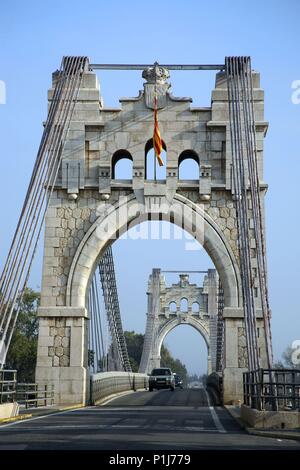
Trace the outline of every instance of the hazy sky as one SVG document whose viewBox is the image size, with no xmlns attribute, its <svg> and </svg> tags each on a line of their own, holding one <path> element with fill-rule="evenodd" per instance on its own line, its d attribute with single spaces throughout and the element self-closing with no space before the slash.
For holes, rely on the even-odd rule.
<svg viewBox="0 0 300 470">
<path fill-rule="evenodd" d="M 253 68 L 260 71 L 262 86 L 265 90 L 265 116 L 270 126 L 265 142 L 265 180 L 269 185 L 266 201 L 266 218 L 270 295 L 275 356 L 279 357 L 284 349 L 295 339 L 300 339 L 299 282 L 299 179 L 300 169 L 299 146 L 300 106 L 292 103 L 292 83 L 300 78 L 299 53 L 299 25 L 300 5 L 298 1 L 230 1 L 172 0 L 143 2 L 139 1 L 94 0 L 76 1 L 15 1 L 1 4 L 0 53 L 0 92 L 6 86 L 6 104 L 0 104 L 0 201 L 1 207 L 0 234 L 0 261 L 2 266 L 9 247 L 33 166 L 42 131 L 42 122 L 46 116 L 46 93 L 51 83 L 51 73 L 58 68 L 63 55 L 89 55 L 92 62 L 107 63 L 153 63 L 156 59 L 161 63 L 223 63 L 225 55 L 251 55 Z M 120 298 L 125 328 L 143 330 L 146 308 L 146 282 L 152 267 L 180 269 L 206 269 L 210 262 L 203 250 L 192 255 L 184 250 L 183 242 L 138 241 L 122 240 L 114 244 Z M 170 77 L 174 96 L 192 96 L 194 106 L 209 106 L 215 74 L 206 72 L 173 72 Z M 204 370 L 206 358 L 203 342 L 192 328 L 177 328 L 165 339 L 171 350 L 193 371 Z M 143 82 L 140 72 L 104 72 L 99 74 L 105 105 L 117 106 L 119 96 L 137 96 Z M 31 286 L 40 286 L 40 253 L 31 275 Z"/>
</svg>

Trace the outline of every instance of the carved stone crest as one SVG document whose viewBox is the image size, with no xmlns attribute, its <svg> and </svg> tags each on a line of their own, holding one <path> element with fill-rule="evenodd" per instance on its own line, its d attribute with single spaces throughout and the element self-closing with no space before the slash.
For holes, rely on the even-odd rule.
<svg viewBox="0 0 300 470">
<path fill-rule="evenodd" d="M 165 84 L 168 79 L 170 78 L 170 74 L 168 70 L 166 68 L 159 66 L 158 62 L 155 62 L 153 66 L 154 67 L 148 67 L 143 71 L 142 76 L 147 82 L 147 83 L 154 84 Z"/>
<path fill-rule="evenodd" d="M 156 61 L 152 67 L 148 67 L 143 71 L 142 76 L 146 81 L 144 84 L 145 96 L 145 103 L 148 108 L 154 109 L 154 97 L 156 92 L 157 100 L 157 108 L 161 109 L 165 107 L 167 102 L 166 99 L 166 94 L 171 85 L 167 81 L 170 76 L 169 72 L 165 67 L 161 67 Z"/>
</svg>

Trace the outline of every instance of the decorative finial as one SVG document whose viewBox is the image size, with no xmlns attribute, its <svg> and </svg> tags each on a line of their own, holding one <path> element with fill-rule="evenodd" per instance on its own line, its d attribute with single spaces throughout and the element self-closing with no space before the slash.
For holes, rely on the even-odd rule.
<svg viewBox="0 0 300 470">
<path fill-rule="evenodd" d="M 155 62 L 153 67 L 148 67 L 143 71 L 142 76 L 147 82 L 147 83 L 154 84 L 165 84 L 167 80 L 168 80 L 170 76 L 169 72 L 166 68 L 159 66 L 158 62 Z"/>
</svg>

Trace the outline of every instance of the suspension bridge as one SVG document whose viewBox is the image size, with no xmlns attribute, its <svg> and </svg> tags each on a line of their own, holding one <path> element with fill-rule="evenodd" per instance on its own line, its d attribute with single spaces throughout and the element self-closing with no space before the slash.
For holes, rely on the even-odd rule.
<svg viewBox="0 0 300 470">
<path fill-rule="evenodd" d="M 163 335 L 182 321 L 190 322 L 204 337 L 210 352 L 209 370 L 222 386 L 217 390 L 224 404 L 247 398 L 259 410 L 265 405 L 261 395 L 262 371 L 267 371 L 264 392 L 270 399 L 272 410 L 278 410 L 278 377 L 272 367 L 272 350 L 264 226 L 264 198 L 267 186 L 263 179 L 263 140 L 268 127 L 263 114 L 264 99 L 259 74 L 252 70 L 250 57 L 226 57 L 224 65 L 92 64 L 87 57 L 63 57 L 60 69 L 53 73 L 47 118 L 28 189 L 0 281 L 0 364 L 3 369 L 39 239 L 45 226 L 41 303 L 38 311 L 39 329 L 36 381 L 54 386 L 56 403 L 69 405 L 94 403 L 106 393 L 147 387 L 147 373 L 160 363 L 160 351 Z M 150 276 L 147 320 L 144 347 L 139 373 L 132 373 L 122 323 L 112 248 L 113 242 L 130 228 L 147 220 L 168 221 L 184 229 L 203 246 L 215 265 L 216 272 L 208 274 L 209 306 L 196 316 L 190 309 L 195 297 L 205 295 L 185 281 L 169 291 L 163 284 L 163 274 L 158 268 Z M 173 96 L 169 80 L 171 70 L 217 71 L 210 108 L 192 107 L 191 98 Z M 104 107 L 96 71 L 100 70 L 143 70 L 143 90 L 135 97 L 120 98 L 120 108 Z M 153 95 L 157 94 L 158 118 L 165 154 L 163 179 L 147 174 L 147 164 L 153 144 Z M 179 176 L 179 166 L 189 158 L 198 164 L 198 172 L 194 180 L 182 180 Z M 132 171 L 129 179 L 117 179 L 115 170 L 122 159 L 130 162 Z M 191 300 L 184 320 L 178 304 L 184 291 Z M 100 306 L 103 296 L 107 326 L 103 324 Z M 173 301 L 177 305 L 172 313 L 167 304 Z"/>
</svg>

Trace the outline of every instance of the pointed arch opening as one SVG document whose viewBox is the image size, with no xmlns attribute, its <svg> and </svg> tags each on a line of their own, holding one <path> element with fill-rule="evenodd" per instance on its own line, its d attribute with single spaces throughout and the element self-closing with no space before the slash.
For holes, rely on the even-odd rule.
<svg viewBox="0 0 300 470">
<path fill-rule="evenodd" d="M 176 313 L 177 311 L 177 306 L 175 301 L 173 301 L 169 303 L 169 311 L 172 313 Z"/>
<path fill-rule="evenodd" d="M 146 142 L 145 148 L 145 179 L 150 180 L 165 180 L 166 178 L 167 151 L 166 143 L 162 141 L 163 150 L 161 154 L 161 157 L 163 161 L 163 166 L 159 166 L 154 150 L 153 145 L 153 137 Z"/>
<path fill-rule="evenodd" d="M 192 324 L 179 324 L 174 321 L 172 327 L 164 330 L 159 337 L 159 345 L 158 354 L 161 358 L 161 366 L 167 367 L 171 366 L 172 371 L 180 375 L 182 372 L 181 365 L 185 366 L 187 374 L 190 377 L 197 375 L 199 379 L 203 374 L 205 375 L 209 372 L 210 366 L 210 353 L 209 342 L 204 332 L 199 329 L 196 323 Z M 166 348 L 171 354 L 175 361 L 168 365 L 167 364 L 168 355 L 164 354 Z M 176 370 L 178 365 L 181 370 Z M 187 342 L 189 345 L 188 349 L 186 346 Z"/>
<path fill-rule="evenodd" d="M 241 304 L 241 283 L 238 266 L 231 248 L 215 223 L 206 213 L 199 210 L 195 207 L 195 215 L 198 225 L 201 229 L 194 234 L 190 223 L 185 223 L 190 220 L 189 212 L 182 209 L 191 207 L 186 205 L 186 199 L 179 195 L 174 198 L 176 205 L 168 212 L 147 211 L 141 214 L 140 207 L 133 196 L 128 199 L 116 202 L 109 212 L 101 215 L 90 228 L 81 241 L 74 255 L 68 277 L 66 296 L 66 306 L 85 307 L 87 291 L 91 278 L 96 266 L 106 247 L 127 232 L 128 228 L 132 228 L 149 219 L 150 214 L 152 220 L 158 220 L 170 222 L 174 227 L 178 226 L 185 229 L 197 241 L 202 245 L 211 259 L 219 274 L 224 291 L 224 307 L 239 308 Z M 170 217 L 173 210 L 176 217 Z M 130 221 L 127 215 L 130 214 Z"/>
<path fill-rule="evenodd" d="M 193 302 L 192 307 L 192 313 L 195 314 L 199 314 L 200 310 L 200 306 L 198 302 Z"/>
<path fill-rule="evenodd" d="M 188 302 L 187 298 L 182 298 L 180 302 L 180 312 L 183 313 L 187 313 L 188 311 Z"/>
</svg>

